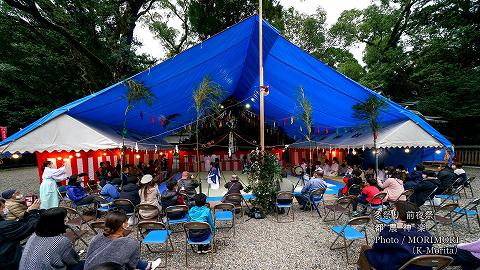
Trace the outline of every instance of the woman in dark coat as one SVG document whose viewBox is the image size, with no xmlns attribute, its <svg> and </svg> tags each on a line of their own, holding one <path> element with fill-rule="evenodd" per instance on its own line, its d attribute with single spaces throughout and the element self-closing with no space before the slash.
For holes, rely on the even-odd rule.
<svg viewBox="0 0 480 270">
<path fill-rule="evenodd" d="M 122 187 L 122 190 L 119 197 L 121 199 L 126 199 L 130 200 L 133 204 L 135 206 L 139 204 L 140 204 L 139 187 L 137 184 L 138 180 L 137 177 L 133 176 L 129 176 L 127 179 L 127 184 Z M 130 209 L 131 207 L 128 209 L 123 209 L 128 213 L 130 213 L 134 211 L 134 209 Z"/>
</svg>

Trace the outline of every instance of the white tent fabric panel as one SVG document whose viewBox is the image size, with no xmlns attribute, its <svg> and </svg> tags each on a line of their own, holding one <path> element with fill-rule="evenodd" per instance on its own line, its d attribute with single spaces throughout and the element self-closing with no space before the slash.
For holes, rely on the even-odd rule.
<svg viewBox="0 0 480 270">
<path fill-rule="evenodd" d="M 24 136 L 6 145 L 0 147 L 0 152 L 8 152 L 12 153 L 17 152 L 33 152 L 37 151 L 42 152 L 63 151 L 83 151 L 120 148 L 122 144 L 122 137 L 120 132 L 110 127 L 90 123 L 76 119 L 66 114 L 62 114 L 56 118 L 33 130 Z M 163 140 L 153 138 L 138 144 L 140 149 L 153 149 L 158 143 L 158 150 L 162 148 Z M 132 132 L 128 132 L 125 145 L 130 148 L 134 148 L 136 140 L 145 138 L 146 136 Z"/>
<path fill-rule="evenodd" d="M 426 147 L 439 148 L 444 147 L 441 143 L 419 126 L 409 119 L 408 121 L 394 123 L 380 128 L 377 140 L 377 147 L 382 148 L 416 147 Z M 321 147 L 326 148 L 330 147 L 341 148 L 373 148 L 373 136 L 369 127 L 364 127 L 347 133 L 339 132 L 338 135 L 334 132 L 327 135 L 317 137 L 310 142 L 306 141 L 292 144 L 291 147 L 296 148 L 300 148 Z"/>
</svg>

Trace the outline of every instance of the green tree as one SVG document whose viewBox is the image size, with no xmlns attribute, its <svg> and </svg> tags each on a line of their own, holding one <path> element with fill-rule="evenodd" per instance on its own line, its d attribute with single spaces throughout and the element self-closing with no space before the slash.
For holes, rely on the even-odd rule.
<svg viewBox="0 0 480 270">
<path fill-rule="evenodd" d="M 188 13 L 190 22 L 193 30 L 199 36 L 200 40 L 204 40 L 218 33 L 248 17 L 257 13 L 258 7 L 258 0 L 192 0 Z M 268 21 L 279 30 L 284 30 L 283 19 L 283 7 L 280 5 L 278 0 L 263 0 L 263 7 L 264 19 Z"/>
</svg>

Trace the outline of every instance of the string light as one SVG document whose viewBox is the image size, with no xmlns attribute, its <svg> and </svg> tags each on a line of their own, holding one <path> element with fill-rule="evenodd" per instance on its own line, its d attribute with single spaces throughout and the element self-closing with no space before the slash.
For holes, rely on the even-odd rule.
<svg viewBox="0 0 480 270">
<path fill-rule="evenodd" d="M 108 154 L 106 152 L 102 154 L 105 156 Z"/>
<path fill-rule="evenodd" d="M 57 157 L 57 160 L 62 160 L 62 157 Z"/>
<path fill-rule="evenodd" d="M 72 159 L 74 157 L 71 155 L 69 155 L 69 159 Z"/>
<path fill-rule="evenodd" d="M 404 153 L 409 153 L 410 151 L 409 147 L 408 149 L 407 147 L 404 151 L 406 152 Z"/>
<path fill-rule="evenodd" d="M 138 154 L 134 156 L 138 159 L 140 158 L 140 155 Z"/>
<path fill-rule="evenodd" d="M 248 110 L 251 106 L 248 102 L 245 106 Z"/>
<path fill-rule="evenodd" d="M 12 155 L 13 160 L 14 159 L 16 159 L 20 158 L 20 155 L 15 153 L 15 154 Z"/>
<path fill-rule="evenodd" d="M 81 154 L 77 152 L 75 155 L 77 158 L 81 156 Z"/>
<path fill-rule="evenodd" d="M 438 149 L 434 152 L 437 154 L 441 154 L 441 150 Z"/>
<path fill-rule="evenodd" d="M 357 153 L 355 149 L 352 150 L 352 155 L 356 155 Z"/>
</svg>

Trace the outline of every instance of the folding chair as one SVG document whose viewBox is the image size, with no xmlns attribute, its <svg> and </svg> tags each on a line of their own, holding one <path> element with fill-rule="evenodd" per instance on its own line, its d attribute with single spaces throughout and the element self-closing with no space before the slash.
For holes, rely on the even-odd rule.
<svg viewBox="0 0 480 270">
<path fill-rule="evenodd" d="M 308 200 L 306 207 L 309 207 L 312 212 L 313 208 L 314 208 L 319 216 L 320 217 L 322 217 L 319 208 L 319 206 L 322 202 L 324 207 L 324 212 L 325 210 L 325 204 L 323 198 L 323 197 L 326 190 L 327 189 L 319 188 L 310 192 Z"/>
<path fill-rule="evenodd" d="M 232 194 L 228 194 L 225 196 L 223 201 L 234 204 L 235 208 L 235 212 L 237 213 L 239 209 L 241 216 L 241 220 L 243 220 L 244 214 L 243 208 L 244 200 L 242 194 L 238 193 L 230 193 Z"/>
<path fill-rule="evenodd" d="M 456 188 L 451 192 L 447 192 L 451 194 L 444 194 L 445 192 L 439 195 L 435 195 L 434 198 L 439 198 L 441 201 L 440 205 L 436 206 L 433 203 L 433 209 L 435 213 L 437 211 L 436 207 L 440 208 L 442 206 L 446 204 L 449 200 L 457 204 L 460 196 L 459 193 L 461 192 L 464 187 L 463 185 Z"/>
<path fill-rule="evenodd" d="M 369 207 L 372 211 L 371 213 L 375 212 L 373 211 L 379 211 L 377 210 L 383 211 L 385 207 L 383 204 L 383 202 L 385 198 L 387 195 L 388 194 L 384 192 L 380 192 L 373 196 L 371 201 L 370 202 L 367 206 L 367 210 Z M 372 205 L 372 203 L 371 202 L 375 200 L 380 200 L 381 203 L 378 205 Z"/>
<path fill-rule="evenodd" d="M 126 214 L 129 217 L 134 216 L 135 212 L 135 206 L 130 200 L 126 199 L 116 199 L 112 201 L 111 209 L 112 208 L 117 208 L 121 209 L 125 210 Z M 124 209 L 131 209 L 131 212 L 126 210 Z"/>
<path fill-rule="evenodd" d="M 413 258 L 406 262 L 399 270 L 403 270 L 410 266 L 415 266 L 434 267 L 438 270 L 446 269 L 453 261 L 453 258 L 448 256 L 438 255 L 421 255 Z"/>
<path fill-rule="evenodd" d="M 167 229 L 172 230 L 172 225 L 178 224 L 182 224 L 189 221 L 190 219 L 188 215 L 188 207 L 185 205 L 177 205 L 175 206 L 170 206 L 165 209 L 166 217 L 166 221 Z M 181 215 L 181 217 L 172 219 L 171 216 Z M 178 232 L 180 231 L 171 231 L 174 232 Z"/>
<path fill-rule="evenodd" d="M 406 199 L 406 201 L 409 201 L 409 198 L 413 195 L 414 191 L 413 189 L 410 189 L 406 190 L 403 192 L 402 193 L 397 199 L 395 202 L 398 202 L 403 195 Z"/>
<path fill-rule="evenodd" d="M 350 207 L 353 201 L 354 197 L 352 196 L 346 196 L 344 197 L 338 198 L 334 203 L 334 204 L 324 206 L 326 211 L 323 221 L 327 222 L 330 221 L 335 221 L 339 219 L 340 219 L 343 214 L 346 214 L 350 216 L 351 212 L 351 207 Z M 332 211 L 333 213 L 333 219 L 327 219 L 327 218 Z M 337 218 L 337 212 L 342 213 Z"/>
<path fill-rule="evenodd" d="M 233 236 L 235 236 L 235 207 L 233 204 L 229 203 L 221 203 L 216 205 L 215 205 L 213 209 L 213 217 L 215 226 L 218 231 L 221 228 L 227 228 L 228 230 L 233 229 Z M 216 224 L 220 222 L 222 222 L 226 223 L 230 222 L 232 224 L 229 226 L 225 227 L 221 227 Z"/>
<path fill-rule="evenodd" d="M 294 196 L 292 192 L 279 192 L 277 195 L 275 207 L 276 220 L 280 223 L 287 222 L 293 222 L 294 220 L 294 212 L 292 208 L 293 204 L 293 200 Z M 292 219 L 291 220 L 283 221 L 281 222 L 279 218 L 280 214 L 279 213 L 280 209 L 284 209 L 285 213 L 286 213 L 286 217 L 288 217 L 291 210 L 292 215 Z"/>
<path fill-rule="evenodd" d="M 139 204 L 136 206 L 134 211 L 137 222 L 148 221 L 160 221 L 161 219 L 161 214 L 162 216 L 160 209 L 156 206 L 151 204 L 141 203 L 143 204 Z M 156 211 L 159 213 L 154 218 L 148 219 L 143 218 L 140 214 L 140 211 L 146 211 L 151 212 Z"/>
<path fill-rule="evenodd" d="M 434 215 L 434 224 L 429 230 L 429 231 L 436 227 L 439 224 L 446 225 L 450 225 L 454 236 L 456 236 L 454 226 L 454 222 L 453 217 L 455 209 L 459 207 L 458 203 L 449 203 L 440 207 Z M 438 229 L 437 232 L 438 234 Z"/>
<path fill-rule="evenodd" d="M 61 207 L 64 208 L 67 212 L 67 218 L 66 225 L 69 225 L 74 226 L 80 230 L 83 225 L 87 225 L 91 230 L 91 228 L 88 222 L 95 220 L 96 218 L 95 216 L 85 215 L 79 213 L 76 209 L 69 207 Z"/>
<path fill-rule="evenodd" d="M 89 224 L 92 229 L 94 230 L 96 234 L 100 233 L 104 229 L 105 225 L 105 221 L 103 220 L 96 220 L 94 221 L 93 221 Z M 132 229 L 124 229 L 123 235 L 126 236 L 127 236 L 134 231 L 130 230 Z"/>
<path fill-rule="evenodd" d="M 467 193 L 467 189 L 465 188 L 468 188 L 469 188 L 473 199 L 474 195 L 472 186 L 472 182 L 477 178 L 475 177 L 470 177 L 470 179 L 469 177 L 465 183 L 464 182 L 464 187 L 466 187 L 463 189 L 465 194 L 465 198 L 468 198 Z"/>
<path fill-rule="evenodd" d="M 470 233 L 472 233 L 470 225 L 469 217 L 477 216 L 476 217 L 478 223 L 480 227 L 480 218 L 479 214 L 478 207 L 480 204 L 480 198 L 478 198 L 473 200 L 472 201 L 462 208 L 458 208 L 454 210 L 454 218 L 456 218 L 452 221 L 455 222 L 464 216 L 465 216 L 467 222 L 467 226 L 469 230 Z"/>
<path fill-rule="evenodd" d="M 213 256 L 211 251 L 209 255 L 210 260 L 210 264 L 209 267 L 200 266 L 189 266 L 188 263 L 188 246 L 190 245 L 193 252 L 193 246 L 191 245 L 203 245 L 210 244 L 213 252 L 214 248 L 214 241 L 215 235 L 212 230 L 212 229 L 208 223 L 204 222 L 187 222 L 183 224 L 184 230 L 186 236 L 185 247 L 185 257 L 186 267 L 199 268 L 212 268 L 213 266 Z M 199 242 L 194 241 L 190 238 L 190 234 L 188 233 L 192 230 L 207 230 L 205 229 L 210 229 L 210 234 L 206 240 Z"/>
<path fill-rule="evenodd" d="M 355 184 L 354 184 L 349 187 L 351 188 L 348 188 L 347 195 L 351 195 L 358 196 L 361 191 L 361 185 Z M 353 191 L 357 191 L 356 194 L 352 194 Z"/>
<path fill-rule="evenodd" d="M 167 265 L 168 252 L 174 252 L 173 244 L 170 238 L 170 232 L 163 223 L 156 221 L 143 221 L 137 225 L 137 229 L 139 233 L 140 237 L 139 238 L 143 239 L 141 243 L 145 245 L 150 252 L 157 252 L 164 253 L 165 257 L 165 262 L 162 268 L 166 267 Z M 159 251 L 152 251 L 149 245 L 161 245 L 165 247 Z"/>
<path fill-rule="evenodd" d="M 61 199 L 60 204 L 63 203 L 68 207 L 70 207 L 72 206 L 72 202 L 68 196 L 67 195 L 67 191 L 66 193 L 67 186 L 59 186 L 61 187 L 57 187 L 58 195 L 59 195 Z"/>
<path fill-rule="evenodd" d="M 361 217 L 357 217 L 350 220 L 344 225 L 337 226 L 333 226 L 331 229 L 337 236 L 331 245 L 329 250 L 341 249 L 345 249 L 346 261 L 348 266 L 349 262 L 348 249 L 355 240 L 365 239 L 367 246 L 368 244 L 368 239 L 366 227 L 370 221 L 370 216 L 363 216 Z M 333 247 L 339 238 L 343 238 L 343 246 Z M 347 245 L 348 240 L 351 242 Z"/>
<path fill-rule="evenodd" d="M 84 216 L 79 213 L 74 209 L 70 207 L 61 207 L 67 211 L 65 226 L 70 230 L 65 233 L 66 237 L 70 239 L 74 246 L 79 239 L 87 248 L 88 246 L 87 242 L 83 238 L 84 235 L 88 234 L 88 230 L 83 230 L 82 225 L 86 224 L 95 234 L 95 230 L 92 229 L 88 223 L 90 221 L 96 218 L 92 216 Z"/>
<path fill-rule="evenodd" d="M 96 211 L 96 217 L 98 218 L 100 217 L 100 213 L 104 213 L 108 212 L 111 208 L 111 203 L 101 196 L 97 194 L 94 194 L 94 199 L 96 203 L 96 207 L 95 205 Z"/>
</svg>

